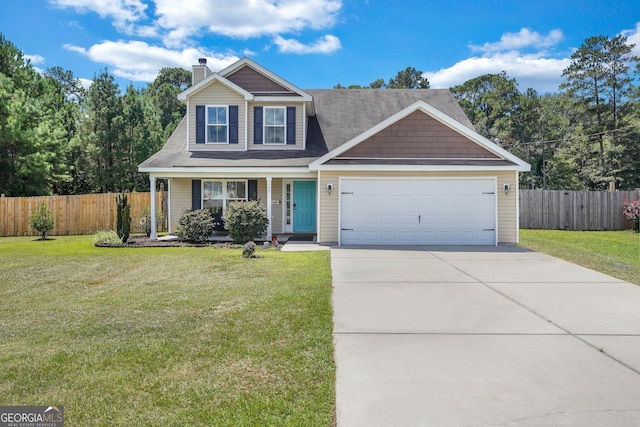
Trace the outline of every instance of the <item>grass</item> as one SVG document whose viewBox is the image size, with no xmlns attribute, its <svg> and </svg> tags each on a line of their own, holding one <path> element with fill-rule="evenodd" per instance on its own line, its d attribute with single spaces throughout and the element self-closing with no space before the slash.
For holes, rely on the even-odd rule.
<svg viewBox="0 0 640 427">
<path fill-rule="evenodd" d="M 632 283 L 640 285 L 640 234 L 629 231 L 572 231 L 550 230 L 534 230 L 522 229 L 520 233 L 520 246 L 529 248 L 558 257 Z"/>
<path fill-rule="evenodd" d="M 284 253 L 272 250 L 256 252 L 263 258 L 241 259 L 241 249 L 197 248 L 94 248 L 92 236 L 76 236 L 36 242 L 33 238 L 0 238 L 0 402 L 4 405 L 64 405 L 66 426 L 122 425 L 230 425 L 331 425 L 335 403 L 335 368 L 332 357 L 331 282 L 329 252 Z"/>
</svg>

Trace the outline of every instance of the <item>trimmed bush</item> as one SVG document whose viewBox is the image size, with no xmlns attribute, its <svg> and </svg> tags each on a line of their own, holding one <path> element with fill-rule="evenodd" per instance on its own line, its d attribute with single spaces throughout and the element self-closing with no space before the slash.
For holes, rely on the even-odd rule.
<svg viewBox="0 0 640 427">
<path fill-rule="evenodd" d="M 94 238 L 94 244 L 97 246 L 122 246 L 123 242 L 115 231 L 111 230 L 102 230 L 104 231 L 99 231 L 95 233 Z"/>
<path fill-rule="evenodd" d="M 130 231 L 131 220 L 130 213 L 130 206 L 128 203 L 126 194 L 118 194 L 116 198 L 117 215 L 116 230 L 117 234 L 123 242 L 121 243 L 126 243 L 129 237 Z"/>
<path fill-rule="evenodd" d="M 208 209 L 200 209 L 198 210 L 188 210 L 184 212 L 178 223 L 176 234 L 181 240 L 199 243 L 204 242 L 213 234 L 215 222 Z"/>
<path fill-rule="evenodd" d="M 38 208 L 33 210 L 31 215 L 29 219 L 29 223 L 32 228 L 42 234 L 39 240 L 46 240 L 46 233 L 54 228 L 54 220 L 52 212 L 48 208 L 47 204 L 43 201 Z"/>
<path fill-rule="evenodd" d="M 225 214 L 224 223 L 225 228 L 236 243 L 244 244 L 257 238 L 267 230 L 268 220 L 265 209 L 256 201 L 248 201 L 246 202 L 234 202 L 230 204 Z"/>
</svg>

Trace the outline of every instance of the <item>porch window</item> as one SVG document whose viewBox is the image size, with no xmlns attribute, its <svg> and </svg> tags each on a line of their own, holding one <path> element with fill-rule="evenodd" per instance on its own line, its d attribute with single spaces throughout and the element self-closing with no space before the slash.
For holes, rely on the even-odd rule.
<svg viewBox="0 0 640 427">
<path fill-rule="evenodd" d="M 291 190 L 292 185 L 288 182 L 286 185 L 285 193 L 286 191 L 285 204 L 285 213 L 286 225 L 291 225 L 291 207 L 292 203 Z"/>
<path fill-rule="evenodd" d="M 220 180 L 218 181 L 203 181 L 202 202 L 202 207 L 209 209 L 213 215 L 223 216 L 230 203 L 236 201 L 247 201 L 247 181 L 228 181 Z"/>
<path fill-rule="evenodd" d="M 207 143 L 228 143 L 228 106 L 207 106 L 207 116 L 206 120 L 207 126 Z"/>
<path fill-rule="evenodd" d="M 286 107 L 264 107 L 264 144 L 285 144 L 285 132 L 286 128 L 285 115 Z"/>
</svg>

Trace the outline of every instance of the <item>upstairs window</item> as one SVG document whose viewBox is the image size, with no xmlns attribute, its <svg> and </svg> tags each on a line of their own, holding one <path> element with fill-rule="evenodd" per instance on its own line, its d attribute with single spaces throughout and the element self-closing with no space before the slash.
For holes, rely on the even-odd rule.
<svg viewBox="0 0 640 427">
<path fill-rule="evenodd" d="M 237 105 L 211 105 L 207 106 L 203 105 L 196 105 L 195 112 L 195 144 L 238 144 L 239 140 L 239 109 Z"/>
<path fill-rule="evenodd" d="M 228 106 L 208 106 L 206 110 L 207 114 L 206 120 L 207 126 L 207 143 L 228 143 Z"/>
<path fill-rule="evenodd" d="M 285 144 L 285 133 L 286 129 L 285 120 L 285 107 L 264 107 L 264 113 L 265 117 L 264 124 L 264 144 Z"/>
<path fill-rule="evenodd" d="M 296 106 L 281 107 L 265 106 L 254 106 L 254 120 L 253 127 L 254 133 L 253 144 L 276 145 L 296 145 Z"/>
</svg>

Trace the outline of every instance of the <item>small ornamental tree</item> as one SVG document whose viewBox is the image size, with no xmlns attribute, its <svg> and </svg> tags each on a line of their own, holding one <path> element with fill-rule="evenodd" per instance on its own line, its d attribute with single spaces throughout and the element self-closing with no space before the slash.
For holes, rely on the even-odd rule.
<svg viewBox="0 0 640 427">
<path fill-rule="evenodd" d="M 633 201 L 623 201 L 623 213 L 627 220 L 631 221 L 634 225 L 634 229 L 636 232 L 640 232 L 640 199 Z"/>
<path fill-rule="evenodd" d="M 117 219 L 116 226 L 116 231 L 123 243 L 126 243 L 129 237 L 131 220 L 130 213 L 130 206 L 128 203 L 126 194 L 118 194 L 116 197 Z"/>
<path fill-rule="evenodd" d="M 200 209 L 198 210 L 186 210 L 178 222 L 178 226 L 176 230 L 176 234 L 180 240 L 189 241 L 199 243 L 206 242 L 207 240 L 213 233 L 215 225 L 215 221 L 209 209 Z"/>
<path fill-rule="evenodd" d="M 29 219 L 29 223 L 32 228 L 42 234 L 39 240 L 46 240 L 46 233 L 50 231 L 54 228 L 54 220 L 52 212 L 48 208 L 47 204 L 44 202 L 42 202 L 37 209 L 34 209 Z"/>
<path fill-rule="evenodd" d="M 245 202 L 234 202 L 230 204 L 225 214 L 224 223 L 225 228 L 236 243 L 244 244 L 255 239 L 265 232 L 268 224 L 268 220 L 265 209 L 260 205 L 258 201 L 247 201 Z"/>
</svg>

